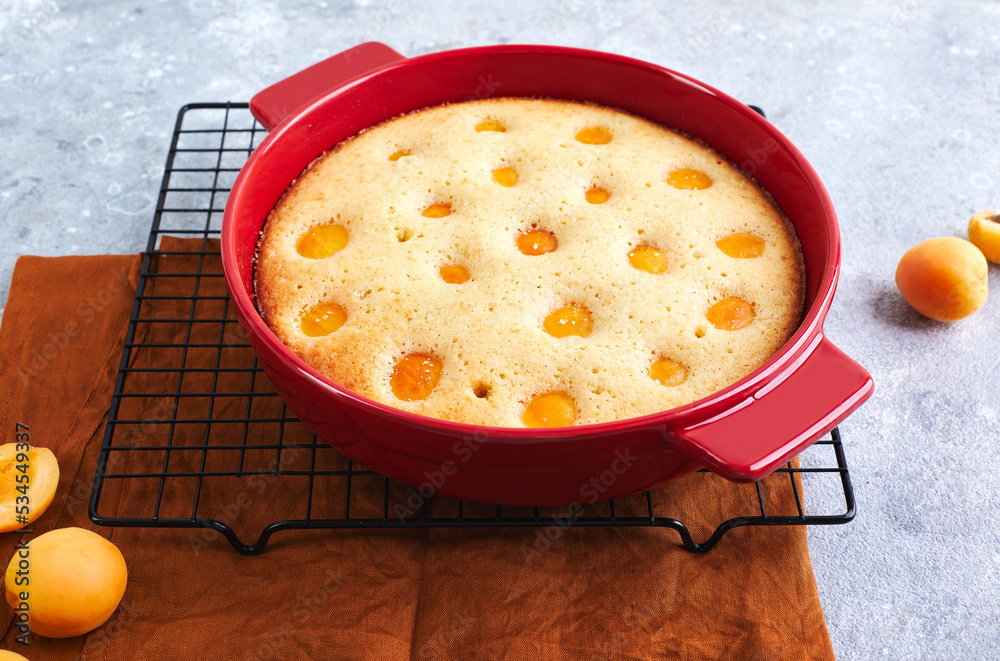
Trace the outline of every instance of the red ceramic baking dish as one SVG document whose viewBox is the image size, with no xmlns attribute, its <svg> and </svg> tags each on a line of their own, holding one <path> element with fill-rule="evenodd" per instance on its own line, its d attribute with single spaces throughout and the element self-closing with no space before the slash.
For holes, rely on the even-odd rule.
<svg viewBox="0 0 1000 661">
<path fill-rule="evenodd" d="M 829 431 L 865 401 L 874 387 L 869 374 L 827 340 L 822 329 L 838 279 L 841 245 L 835 212 L 823 185 L 803 156 L 777 129 L 747 106 L 687 76 L 645 62 L 605 53 L 550 46 L 501 46 L 464 49 L 407 58 L 379 43 L 367 43 L 323 61 L 257 94 L 250 109 L 270 133 L 249 158 L 229 194 L 222 229 L 222 256 L 228 287 L 240 321 L 263 368 L 293 412 L 325 440 L 364 466 L 428 493 L 509 505 L 563 505 L 621 496 L 663 484 L 703 466 L 727 478 L 742 481 L 760 479 Z M 760 368 L 732 386 L 689 405 L 637 418 L 586 426 L 546 429 L 480 427 L 415 415 L 366 399 L 326 379 L 285 347 L 265 325 L 256 309 L 253 287 L 254 254 L 263 223 L 286 189 L 312 161 L 350 135 L 404 113 L 449 102 L 496 96 L 542 97 L 592 102 L 632 113 L 699 138 L 758 180 L 793 223 L 804 251 L 807 280 L 806 305 L 802 325 L 786 345 Z"/>
</svg>

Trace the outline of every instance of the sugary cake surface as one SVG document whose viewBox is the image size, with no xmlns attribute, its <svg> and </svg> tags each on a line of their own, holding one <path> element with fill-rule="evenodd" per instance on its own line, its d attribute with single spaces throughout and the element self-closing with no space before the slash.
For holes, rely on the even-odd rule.
<svg viewBox="0 0 1000 661">
<path fill-rule="evenodd" d="M 805 283 L 801 252 L 788 222 L 753 183 L 712 150 L 653 123 L 607 108 L 553 100 L 493 99 L 430 108 L 391 120 L 347 140 L 312 164 L 289 190 L 266 222 L 257 254 L 256 289 L 261 316 L 283 342 L 318 371 L 355 392 L 386 404 L 431 417 L 495 426 L 581 425 L 634 417 L 676 407 L 714 393 L 752 372 L 784 344 L 800 323 Z M 553 395 L 569 418 L 554 413 L 538 423 L 536 406 L 551 406 Z"/>
</svg>

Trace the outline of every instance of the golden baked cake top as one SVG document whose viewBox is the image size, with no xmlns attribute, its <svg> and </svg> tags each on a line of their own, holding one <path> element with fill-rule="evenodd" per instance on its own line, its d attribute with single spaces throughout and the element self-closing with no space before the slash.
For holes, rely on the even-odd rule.
<svg viewBox="0 0 1000 661">
<path fill-rule="evenodd" d="M 255 282 L 260 312 L 276 335 L 311 366 L 341 385 L 377 401 L 422 415 L 492 426 L 590 424 L 645 415 L 689 403 L 728 386 L 756 369 L 786 342 L 801 321 L 805 269 L 792 227 L 764 193 L 716 152 L 659 125 L 607 108 L 564 101 L 504 98 L 434 107 L 390 120 L 341 143 L 307 168 L 268 217 L 258 249 Z"/>
</svg>

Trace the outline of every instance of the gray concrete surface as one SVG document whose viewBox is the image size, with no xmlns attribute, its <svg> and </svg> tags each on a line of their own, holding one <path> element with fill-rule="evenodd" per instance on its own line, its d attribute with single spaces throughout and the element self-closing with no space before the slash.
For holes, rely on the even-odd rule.
<svg viewBox="0 0 1000 661">
<path fill-rule="evenodd" d="M 195 0 L 181 2 L 6 0 L 0 11 L 0 308 L 5 301 L 16 256 L 136 252 L 144 247 L 176 111 L 188 101 L 246 101 L 258 88 L 366 39 L 382 40 L 406 55 L 495 43 L 550 43 L 612 51 L 676 68 L 768 111 L 769 118 L 798 145 L 819 171 L 839 211 L 844 241 L 843 276 L 826 328 L 832 340 L 869 369 L 878 383 L 875 396 L 842 426 L 861 513 L 851 525 L 809 530 L 811 553 L 834 647 L 839 659 L 998 659 L 1000 608 L 1000 534 L 998 530 L 1000 417 L 1000 267 L 990 267 L 992 298 L 976 316 L 948 326 L 920 318 L 899 298 L 892 280 L 897 260 L 910 245 L 933 236 L 964 236 L 967 219 L 978 209 L 1000 207 L 1000 4 L 993 2 L 839 2 L 813 6 L 788 0 L 686 2 L 610 1 L 402 2 Z"/>
</svg>

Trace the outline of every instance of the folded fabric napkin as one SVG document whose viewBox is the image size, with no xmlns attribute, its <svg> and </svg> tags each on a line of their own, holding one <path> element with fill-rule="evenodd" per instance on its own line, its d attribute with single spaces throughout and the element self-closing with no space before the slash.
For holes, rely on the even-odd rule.
<svg viewBox="0 0 1000 661">
<path fill-rule="evenodd" d="M 7 608 L 2 646 L 35 659 L 532 659 L 833 659 L 802 527 L 749 527 L 732 530 L 710 553 L 693 554 L 680 547 L 674 531 L 648 528 L 467 529 L 298 531 L 277 533 L 263 555 L 238 555 L 219 534 L 208 530 L 98 527 L 88 521 L 88 504 L 141 263 L 139 256 L 20 258 L 0 329 L 0 429 L 12 443 L 16 422 L 30 426 L 33 443 L 54 450 L 62 473 L 55 501 L 28 533 L 0 535 L 0 560 L 8 561 L 17 542 L 59 527 L 78 526 L 97 531 L 122 549 L 130 577 L 122 604 L 108 622 L 87 636 L 55 641 L 32 635 L 30 648 L 14 642 L 18 633 Z M 223 379 L 246 379 L 245 372 L 188 373 L 180 384 L 176 372 L 135 371 L 128 376 L 145 380 L 140 392 L 164 394 L 123 400 L 118 418 L 151 419 L 209 416 L 238 417 L 248 404 L 235 398 L 173 397 L 175 392 L 229 392 L 229 388 L 270 391 L 263 375 L 250 384 Z M 302 512 L 305 488 L 261 479 L 251 483 L 246 477 L 204 481 L 198 515 L 226 519 L 239 533 L 254 536 L 269 522 Z M 182 450 L 186 444 L 241 443 L 244 430 L 225 423 L 206 427 L 161 424 L 130 431 L 148 451 L 128 453 L 114 471 L 141 474 L 167 459 L 157 444 L 171 443 L 170 471 L 197 470 L 207 453 Z M 757 505 L 726 480 L 702 473 L 653 491 L 655 501 L 670 503 L 697 536 L 707 534 L 735 511 L 754 512 Z M 230 315 L 220 277 L 149 278 L 145 293 L 150 317 L 214 319 Z M 163 481 L 153 479 L 106 481 L 101 503 L 110 517 L 125 512 L 191 517 L 193 477 Z M 179 355 L 175 349 L 132 354 L 130 366 L 246 364 L 249 350 L 227 348 L 226 335 L 234 326 L 205 323 L 189 326 L 213 348 Z M 165 239 L 149 270 L 188 275 L 206 267 L 218 274 L 218 256 L 183 253 L 205 249 L 203 241 Z M 187 326 L 150 323 L 137 326 L 137 341 L 170 345 Z M 768 512 L 795 512 L 792 489 L 768 489 Z M 254 415 L 281 415 L 281 401 L 264 395 L 253 399 Z M 282 431 L 287 438 L 312 437 L 305 427 L 294 423 Z M 287 459 L 308 469 L 312 453 L 300 450 Z M 253 431 L 246 445 L 267 444 L 267 428 Z M 269 455 L 246 451 L 241 459 L 249 468 Z M 331 488 L 328 502 L 313 503 L 334 510 L 343 496 Z M 359 507 L 365 507 L 365 487 L 358 486 Z M 196 292 L 207 301 L 182 298 Z M 347 461 L 331 450 L 334 464 Z"/>
</svg>

